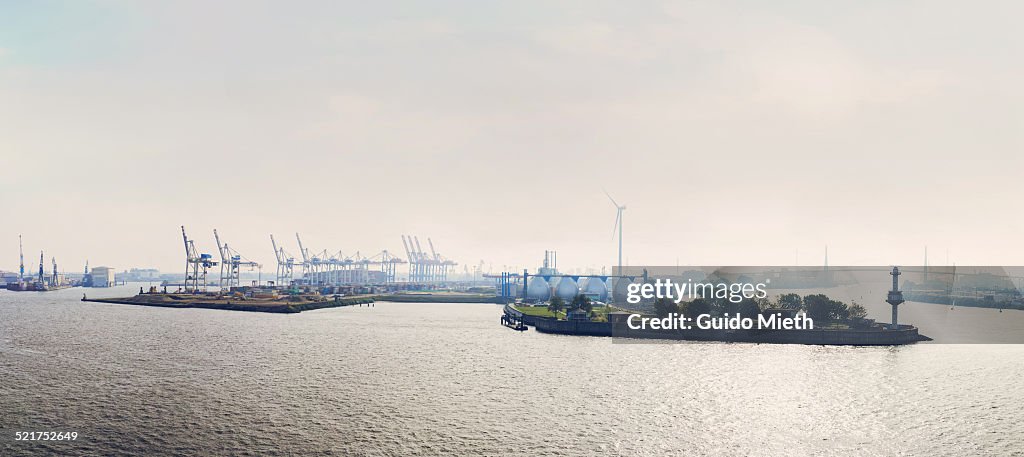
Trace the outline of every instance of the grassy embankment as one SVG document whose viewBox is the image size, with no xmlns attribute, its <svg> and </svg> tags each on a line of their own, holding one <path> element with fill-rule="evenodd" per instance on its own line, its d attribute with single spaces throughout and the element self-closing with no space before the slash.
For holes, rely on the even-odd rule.
<svg viewBox="0 0 1024 457">
<path fill-rule="evenodd" d="M 552 318 L 565 319 L 566 315 L 566 310 L 561 311 L 556 314 L 547 309 L 547 304 L 535 305 L 537 306 L 521 305 L 517 305 L 514 307 L 525 315 L 546 318 Z M 591 320 L 599 322 L 607 321 L 607 316 L 609 312 L 623 311 L 623 310 L 610 305 L 604 306 L 594 307 L 592 311 L 596 313 L 596 317 Z"/>
</svg>

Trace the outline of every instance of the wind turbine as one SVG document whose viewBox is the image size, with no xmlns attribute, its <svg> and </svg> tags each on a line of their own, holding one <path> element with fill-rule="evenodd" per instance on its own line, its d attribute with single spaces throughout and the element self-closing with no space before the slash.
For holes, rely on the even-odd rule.
<svg viewBox="0 0 1024 457">
<path fill-rule="evenodd" d="M 620 205 L 613 199 L 609 193 L 605 190 L 604 192 L 606 195 L 616 208 L 616 219 L 613 228 L 612 236 L 614 237 L 616 232 L 618 233 L 618 274 L 622 276 L 622 215 L 627 206 Z"/>
</svg>

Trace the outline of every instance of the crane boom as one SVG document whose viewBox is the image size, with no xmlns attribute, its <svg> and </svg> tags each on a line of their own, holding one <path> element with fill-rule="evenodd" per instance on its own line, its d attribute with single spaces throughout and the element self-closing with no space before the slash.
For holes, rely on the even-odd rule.
<svg viewBox="0 0 1024 457">
<path fill-rule="evenodd" d="M 216 229 L 213 230 L 215 236 L 215 240 L 217 245 L 219 254 L 223 263 L 227 263 L 230 259 L 226 258 L 225 255 L 226 255 L 225 250 L 220 241 L 218 233 Z"/>
<path fill-rule="evenodd" d="M 275 256 L 279 264 L 283 262 L 282 255 L 282 254 L 279 250 L 272 234 L 270 234 L 270 237 L 275 254 Z"/>
<path fill-rule="evenodd" d="M 425 257 L 425 255 L 423 251 L 419 241 L 418 240 L 418 236 L 414 236 L 418 257 L 421 259 Z"/>
<path fill-rule="evenodd" d="M 300 248 L 300 254 L 302 255 L 304 262 L 309 262 L 309 259 L 308 252 L 304 247 L 298 233 L 296 233 L 296 237 L 298 244 Z"/>
<path fill-rule="evenodd" d="M 412 253 L 406 240 L 406 236 L 402 234 L 402 237 L 403 245 L 409 259 L 413 261 L 414 257 Z"/>
</svg>

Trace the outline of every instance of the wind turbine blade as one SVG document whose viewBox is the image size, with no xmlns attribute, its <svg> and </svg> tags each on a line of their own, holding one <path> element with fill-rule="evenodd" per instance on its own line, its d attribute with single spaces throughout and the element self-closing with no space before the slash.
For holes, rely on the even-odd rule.
<svg viewBox="0 0 1024 457">
<path fill-rule="evenodd" d="M 621 211 L 617 211 L 616 216 L 616 218 L 613 226 L 613 230 L 611 234 L 611 239 L 614 240 L 615 235 L 618 229 L 619 220 L 621 216 Z"/>
<path fill-rule="evenodd" d="M 617 203 L 605 189 L 602 189 L 605 194 L 616 207 L 620 207 L 619 206 Z"/>
</svg>

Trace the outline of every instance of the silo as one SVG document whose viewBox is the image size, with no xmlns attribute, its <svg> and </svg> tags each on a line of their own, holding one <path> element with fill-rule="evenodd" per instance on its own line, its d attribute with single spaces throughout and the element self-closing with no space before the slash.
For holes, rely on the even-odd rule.
<svg viewBox="0 0 1024 457">
<path fill-rule="evenodd" d="M 529 278 L 529 281 L 527 287 L 527 298 L 537 300 L 547 300 L 550 296 L 550 287 L 544 278 L 534 276 Z"/>
<path fill-rule="evenodd" d="M 608 287 L 604 280 L 596 277 L 592 277 L 588 278 L 584 278 L 581 282 L 581 293 L 592 297 L 596 296 L 598 301 L 602 301 L 603 302 L 607 300 L 608 291 Z"/>
<path fill-rule="evenodd" d="M 560 281 L 557 282 L 555 289 L 554 295 L 561 298 L 566 301 L 570 301 L 576 297 L 579 292 L 579 288 L 575 280 L 570 277 L 562 277 Z"/>
</svg>

